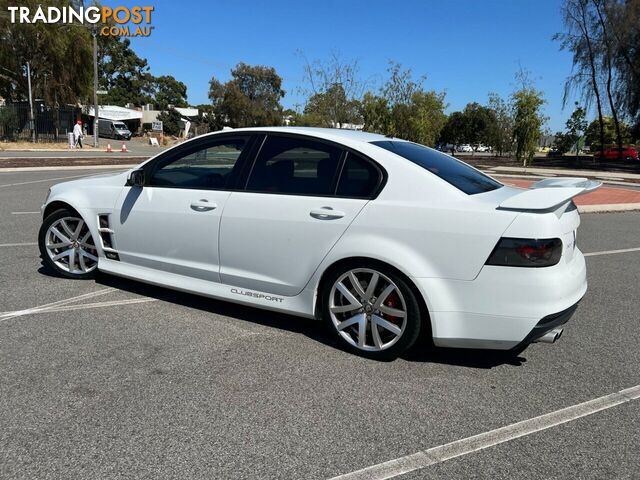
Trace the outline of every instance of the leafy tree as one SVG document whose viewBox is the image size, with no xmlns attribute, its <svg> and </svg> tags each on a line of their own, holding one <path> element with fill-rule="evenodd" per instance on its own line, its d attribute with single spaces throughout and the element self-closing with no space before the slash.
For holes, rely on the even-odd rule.
<svg viewBox="0 0 640 480">
<path fill-rule="evenodd" d="M 412 69 L 403 70 L 401 64 L 391 61 L 387 70 L 389 77 L 382 88 L 382 94 L 392 108 L 396 105 L 401 104 L 407 105 L 411 103 L 414 94 L 423 89 L 423 85 L 426 80 L 426 76 L 422 76 L 415 80 L 413 78 Z"/>
<path fill-rule="evenodd" d="M 112 36 L 98 36 L 98 63 L 100 88 L 106 90 L 107 94 L 101 97 L 101 104 L 124 105 L 128 103 L 135 105 L 141 105 L 153 102 L 153 77 L 150 73 L 146 59 L 142 59 L 131 49 L 129 39 Z M 85 68 L 90 69 L 90 62 Z"/>
<path fill-rule="evenodd" d="M 453 112 L 449 117 L 441 133 L 440 141 L 444 143 L 450 143 L 456 145 L 463 143 L 468 143 L 472 145 L 483 144 L 490 145 L 496 128 L 497 119 L 494 111 L 489 108 L 474 102 L 468 104 L 462 112 Z"/>
<path fill-rule="evenodd" d="M 631 141 L 636 144 L 640 144 L 640 121 L 638 121 L 630 130 Z"/>
<path fill-rule="evenodd" d="M 348 99 L 345 90 L 341 84 L 334 84 L 328 88 L 325 92 L 315 94 L 310 97 L 304 109 L 304 116 L 308 118 L 313 125 L 324 127 L 335 127 L 339 128 L 345 124 L 357 123 L 361 120 L 360 113 L 360 101 L 353 99 Z"/>
<path fill-rule="evenodd" d="M 472 145 L 483 144 L 489 144 L 492 132 L 495 128 L 496 118 L 495 113 L 490 109 L 475 102 L 468 104 L 465 108 L 463 114 L 466 120 L 466 142 Z"/>
<path fill-rule="evenodd" d="M 608 0 L 601 3 L 609 33 L 609 40 L 612 44 L 613 56 L 615 97 L 620 102 L 620 106 L 625 112 L 627 118 L 640 122 L 640 28 L 636 27 L 640 24 L 640 0 L 628 0 L 623 2 Z"/>
<path fill-rule="evenodd" d="M 14 109 L 9 106 L 4 107 L 0 108 L 0 139 L 12 141 L 15 140 L 15 136 L 19 128 L 18 123 L 18 119 Z"/>
<path fill-rule="evenodd" d="M 585 144 L 589 145 L 591 151 L 601 150 L 603 147 L 606 148 L 615 144 L 616 142 L 616 130 L 614 122 L 611 117 L 605 116 L 603 119 L 604 146 L 600 142 L 600 123 L 597 119 L 591 122 L 586 129 L 585 134 Z M 621 136 L 623 143 L 629 143 L 632 139 L 631 130 L 627 124 L 621 121 L 619 125 Z"/>
<path fill-rule="evenodd" d="M 293 117 L 293 121 L 292 124 L 296 126 L 315 127 L 332 127 L 333 125 L 326 123 L 326 119 L 319 115 L 315 112 L 308 112 L 300 114 L 296 113 Z"/>
<path fill-rule="evenodd" d="M 0 16 L 0 96 L 12 100 L 26 100 L 28 96 L 28 82 L 26 64 L 30 64 L 32 88 L 34 98 L 43 98 L 50 105 L 81 102 L 88 95 L 91 89 L 92 70 L 90 66 L 92 61 L 91 36 L 87 29 L 77 25 L 52 25 L 41 23 L 23 24 L 10 22 L 7 10 L 8 0 L 0 0 L 0 8 L 5 14 Z M 48 6 L 68 6 L 70 1 L 36 0 L 26 0 L 19 3 L 34 11 L 40 4 L 44 10 Z"/>
<path fill-rule="evenodd" d="M 565 0 L 562 10 L 566 32 L 555 34 L 554 39 L 561 41 L 561 49 L 572 51 L 573 57 L 573 72 L 567 79 L 565 83 L 565 94 L 563 100 L 564 104 L 574 91 L 578 91 L 588 107 L 595 98 L 599 121 L 600 137 L 600 142 L 604 144 L 603 103 L 601 90 L 598 52 L 596 19 L 592 9 L 592 4 L 590 0 Z"/>
<path fill-rule="evenodd" d="M 609 22 L 605 20 L 604 9 L 605 0 L 592 0 L 591 4 L 595 13 L 597 28 L 597 39 L 600 48 L 598 50 L 600 67 L 606 74 L 605 90 L 607 95 L 610 111 L 614 122 L 618 147 L 622 148 L 622 141 L 616 101 L 615 103 L 613 96 L 613 50 L 612 41 L 609 29 Z"/>
<path fill-rule="evenodd" d="M 593 144 L 610 144 L 605 123 L 605 102 L 616 132 L 615 141 L 619 147 L 624 143 L 623 120 L 640 121 L 640 27 L 640 0 L 563 0 L 563 11 L 565 32 L 557 34 L 555 38 L 561 41 L 561 48 L 568 50 L 573 54 L 573 71 L 566 83 L 565 94 L 565 103 L 573 91 L 577 91 L 584 101 L 587 110 L 594 99 L 597 108 L 599 137 Z"/>
<path fill-rule="evenodd" d="M 432 91 L 418 91 L 413 94 L 409 108 L 410 116 L 410 128 L 407 132 L 407 138 L 424 145 L 434 146 L 437 139 L 445 123 L 447 118 L 444 112 L 445 106 L 445 94 Z"/>
<path fill-rule="evenodd" d="M 467 129 L 467 120 L 463 112 L 457 111 L 450 114 L 441 132 L 440 138 L 440 142 L 447 144 L 458 145 L 466 141 Z"/>
<path fill-rule="evenodd" d="M 424 76 L 417 81 L 413 79 L 411 69 L 403 70 L 399 64 L 391 62 L 388 69 L 389 77 L 381 89 L 379 96 L 369 92 L 364 96 L 361 110 L 365 125 L 365 130 L 377 132 L 429 145 L 434 144 L 446 122 L 445 107 L 445 94 L 432 91 L 427 91 L 423 88 Z"/>
<path fill-rule="evenodd" d="M 390 132 L 391 116 L 387 100 L 384 97 L 378 96 L 368 91 L 364 96 L 361 105 L 361 113 L 364 123 L 364 130 L 366 131 L 385 134 Z"/>
<path fill-rule="evenodd" d="M 502 98 L 496 93 L 490 93 L 488 106 L 493 112 L 495 119 L 495 123 L 489 128 L 487 145 L 493 148 L 497 155 L 502 155 L 507 152 L 511 152 L 513 147 L 513 130 L 514 126 L 513 109 L 509 102 Z"/>
<path fill-rule="evenodd" d="M 571 150 L 574 145 L 574 136 L 569 133 L 558 131 L 554 137 L 553 147 L 557 155 L 563 155 Z"/>
<path fill-rule="evenodd" d="M 360 101 L 363 90 L 363 82 L 358 79 L 359 68 L 357 60 L 349 61 L 343 60 L 337 52 L 332 52 L 328 60 L 324 62 L 317 60 L 311 63 L 305 59 L 304 73 L 307 86 L 303 91 L 309 96 L 304 109 L 304 116 L 298 120 L 308 125 L 339 128 L 345 124 L 361 123 L 362 119 L 360 115 Z"/>
<path fill-rule="evenodd" d="M 514 111 L 514 124 L 513 133 L 515 142 L 516 154 L 516 159 L 523 162 L 523 166 L 527 166 L 532 160 L 536 150 L 538 141 L 542 133 L 542 128 L 545 118 L 540 111 L 545 102 L 541 92 L 530 86 L 524 86 L 512 94 L 512 100 Z"/>
<path fill-rule="evenodd" d="M 157 116 L 157 120 L 163 122 L 163 132 L 168 135 L 172 135 L 175 136 L 179 135 L 181 128 L 181 115 L 174 109 L 169 109 L 162 112 Z"/>
<path fill-rule="evenodd" d="M 152 83 L 152 90 L 155 104 L 157 108 L 164 110 L 170 105 L 177 107 L 184 107 L 188 106 L 187 101 L 187 86 L 183 83 L 175 79 L 173 76 L 168 75 L 164 76 L 154 77 Z"/>
<path fill-rule="evenodd" d="M 576 158 L 578 160 L 581 147 L 584 140 L 584 134 L 587 127 L 586 115 L 586 111 L 576 103 L 576 107 L 570 118 L 567 120 L 566 125 L 568 132 L 569 140 L 571 140 L 571 146 L 565 151 L 568 151 L 575 146 Z"/>
<path fill-rule="evenodd" d="M 282 124 L 282 107 L 279 100 L 284 96 L 281 79 L 273 67 L 257 66 L 251 66 L 240 62 L 231 72 L 232 79 L 223 84 L 213 77 L 210 82 L 209 96 L 213 105 L 213 115 L 210 123 L 214 129 L 218 129 L 225 125 L 233 127 L 266 126 Z"/>
</svg>

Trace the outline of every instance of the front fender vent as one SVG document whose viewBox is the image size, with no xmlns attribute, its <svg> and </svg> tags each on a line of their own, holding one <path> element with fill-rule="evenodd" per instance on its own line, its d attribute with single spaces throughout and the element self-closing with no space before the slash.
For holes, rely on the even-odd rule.
<svg viewBox="0 0 640 480">
<path fill-rule="evenodd" d="M 110 214 L 100 214 L 98 217 L 98 229 L 103 249 L 106 257 L 113 260 L 119 260 L 119 255 L 115 249 L 114 236 L 114 232 L 111 228 L 110 221 Z"/>
</svg>

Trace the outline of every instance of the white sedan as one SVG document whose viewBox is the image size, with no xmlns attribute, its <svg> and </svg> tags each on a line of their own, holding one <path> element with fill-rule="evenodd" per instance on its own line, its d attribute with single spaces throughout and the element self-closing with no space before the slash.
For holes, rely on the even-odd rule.
<svg viewBox="0 0 640 480">
<path fill-rule="evenodd" d="M 587 290 L 585 259 L 575 243 L 580 216 L 571 198 L 599 187 L 599 183 L 578 179 L 545 179 L 527 190 L 506 186 L 452 157 L 423 146 L 395 138 L 345 130 L 275 127 L 232 130 L 201 136 L 164 151 L 131 171 L 93 176 L 52 186 L 42 210 L 44 219 L 38 239 L 45 266 L 68 278 L 89 278 L 99 271 L 206 296 L 325 321 L 343 347 L 374 358 L 395 357 L 413 345 L 421 331 L 437 346 L 521 350 L 533 341 L 553 342 Z"/>
</svg>

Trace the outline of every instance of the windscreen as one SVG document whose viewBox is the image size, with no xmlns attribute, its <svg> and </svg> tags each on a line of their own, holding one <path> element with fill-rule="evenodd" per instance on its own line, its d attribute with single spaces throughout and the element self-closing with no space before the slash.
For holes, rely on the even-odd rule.
<svg viewBox="0 0 640 480">
<path fill-rule="evenodd" d="M 409 142 L 388 140 L 390 141 L 375 141 L 370 143 L 399 155 L 429 171 L 465 193 L 471 195 L 490 191 L 502 187 L 500 183 L 485 175 L 466 164 L 452 157 L 421 145 Z"/>
<path fill-rule="evenodd" d="M 126 130 L 127 128 L 125 124 L 121 123 L 115 123 L 114 125 L 116 129 L 121 130 Z"/>
</svg>

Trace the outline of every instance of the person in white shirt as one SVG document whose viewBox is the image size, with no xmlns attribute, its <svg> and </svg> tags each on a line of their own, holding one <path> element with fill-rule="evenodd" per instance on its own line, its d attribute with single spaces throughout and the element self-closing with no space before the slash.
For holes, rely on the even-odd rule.
<svg viewBox="0 0 640 480">
<path fill-rule="evenodd" d="M 73 130 L 73 134 L 75 143 L 75 146 L 78 147 L 83 148 L 82 141 L 83 136 L 82 127 L 81 128 L 82 123 L 79 119 L 74 126 Z"/>
</svg>

